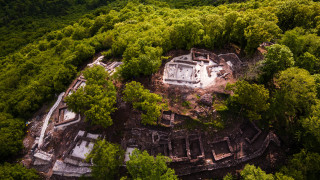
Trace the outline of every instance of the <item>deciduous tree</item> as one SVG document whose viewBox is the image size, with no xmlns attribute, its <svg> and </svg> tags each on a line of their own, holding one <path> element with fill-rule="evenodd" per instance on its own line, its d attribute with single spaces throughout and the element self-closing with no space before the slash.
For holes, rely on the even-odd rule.
<svg viewBox="0 0 320 180">
<path fill-rule="evenodd" d="M 131 82 L 126 84 L 126 87 L 124 91 L 123 90 L 124 96 L 124 100 L 128 102 L 131 102 L 134 108 L 142 111 L 141 120 L 142 118 L 142 124 L 149 124 L 154 125 L 157 121 L 157 119 L 161 116 L 161 112 L 160 112 L 163 106 L 162 101 L 162 97 L 156 94 L 148 92 L 150 91 L 146 89 L 138 82 L 133 81 Z"/>
<path fill-rule="evenodd" d="M 76 92 L 74 92 L 66 98 L 66 103 L 67 101 L 68 108 L 75 112 L 80 113 L 86 116 L 86 121 L 90 120 L 94 124 L 100 125 L 104 127 L 107 127 L 113 124 L 111 117 L 111 113 L 117 109 L 114 106 L 116 102 L 116 91 L 115 87 L 111 81 L 106 79 L 108 75 L 104 68 L 101 66 L 95 66 L 92 68 L 90 68 L 84 71 L 84 76 L 87 80 L 85 85 L 87 86 L 79 88 Z"/>
<path fill-rule="evenodd" d="M 40 179 L 40 178 L 35 169 L 28 169 L 19 164 L 13 164 L 5 163 L 2 165 L 0 165 L 0 179 L 13 180 L 35 180 Z"/>
<path fill-rule="evenodd" d="M 104 140 L 104 139 L 102 140 L 98 140 L 95 144 L 93 149 L 87 157 L 87 161 L 88 160 L 93 162 L 93 166 L 91 167 L 92 171 L 92 175 L 94 179 L 101 180 L 113 180 L 117 176 L 119 167 L 123 163 L 124 157 L 124 152 L 119 145 L 110 143 Z"/>
<path fill-rule="evenodd" d="M 250 165 L 248 163 L 240 173 L 242 178 L 245 180 L 274 180 L 274 178 L 272 174 L 268 174 L 262 170 L 261 169 L 260 167 L 255 167 L 254 165 Z"/>
<path fill-rule="evenodd" d="M 134 180 L 135 179 L 146 179 L 159 180 L 163 179 L 170 180 L 176 180 L 178 179 L 173 169 L 167 167 L 167 163 L 171 160 L 167 157 L 162 155 L 158 155 L 155 157 L 151 156 L 145 151 L 141 152 L 140 150 L 136 149 L 135 149 L 130 156 L 130 160 L 126 163 L 128 171 Z"/>
<path fill-rule="evenodd" d="M 314 180 L 318 179 L 318 177 L 320 169 L 320 156 L 318 153 L 314 153 L 306 151 L 307 150 L 302 149 L 300 153 L 294 154 L 292 159 L 289 161 L 288 165 L 282 168 L 281 171 L 284 174 L 288 175 L 292 177 L 296 180 L 302 180 L 309 179 Z"/>
<path fill-rule="evenodd" d="M 228 84 L 227 88 L 228 90 L 232 90 L 234 94 L 229 98 L 229 105 L 233 105 L 240 106 L 240 111 L 244 111 L 245 112 L 245 116 L 249 118 L 250 120 L 254 120 L 261 119 L 261 113 L 265 112 L 269 107 L 269 102 L 268 104 L 269 96 L 269 90 L 265 89 L 263 85 L 251 84 L 246 81 L 241 80 L 243 81 L 239 81 L 232 85 Z"/>
<path fill-rule="evenodd" d="M 319 100 L 316 104 L 311 107 L 311 111 L 310 115 L 306 118 L 303 118 L 301 121 L 302 125 L 306 130 L 307 132 L 311 134 L 317 138 L 318 142 L 320 142 L 320 104 Z"/>
<path fill-rule="evenodd" d="M 273 78 L 273 75 L 294 65 L 294 62 L 293 55 L 289 48 L 283 45 L 275 44 L 266 49 L 268 50 L 268 51 L 265 57 L 265 58 L 262 69 L 263 72 L 262 77 L 264 82 L 266 82 Z"/>
<path fill-rule="evenodd" d="M 4 113 L 0 113 L 0 162 L 3 161 L 9 157 L 16 155 L 17 155 L 19 151 L 23 148 L 22 142 L 24 134 L 24 124 L 23 120 L 19 119 L 15 119 L 9 114 Z"/>
<path fill-rule="evenodd" d="M 310 112 L 310 109 L 313 104 L 315 104 L 316 96 L 316 90 L 315 81 L 313 77 L 309 73 L 307 70 L 302 69 L 295 67 L 293 67 L 279 73 L 279 77 L 274 82 L 280 87 L 275 94 L 275 104 L 273 104 L 273 109 L 276 113 L 275 117 L 280 118 L 284 116 L 287 121 L 293 123 L 297 116 L 306 115 Z"/>
</svg>

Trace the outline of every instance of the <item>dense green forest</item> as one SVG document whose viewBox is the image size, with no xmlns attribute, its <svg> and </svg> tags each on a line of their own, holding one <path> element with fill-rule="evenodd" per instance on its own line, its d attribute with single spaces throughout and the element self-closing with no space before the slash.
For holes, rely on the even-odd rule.
<svg viewBox="0 0 320 180">
<path fill-rule="evenodd" d="M 255 77 L 246 78 L 229 87 L 236 93 L 228 99 L 225 104 L 229 112 L 239 112 L 239 107 L 246 107 L 241 116 L 260 121 L 275 127 L 279 134 L 288 134 L 296 144 L 295 153 L 290 159 L 288 165 L 279 169 L 279 174 L 271 175 L 270 178 L 279 179 L 286 175 L 296 179 L 316 179 L 320 171 L 320 110 L 320 3 L 309 0 L 250 0 L 246 1 L 208 0 L 203 1 L 181 0 L 126 0 L 122 1 L 90 0 L 12 1 L 0 0 L 0 65 L 0 147 L 0 161 L 4 162 L 12 159 L 21 152 L 24 134 L 24 123 L 45 103 L 51 101 L 69 85 L 85 63 L 92 58 L 95 53 L 103 52 L 107 59 L 122 58 L 123 65 L 119 72 L 119 79 L 123 81 L 132 80 L 144 76 L 149 76 L 158 71 L 166 52 L 175 49 L 189 49 L 193 47 L 211 49 L 219 49 L 231 43 L 241 48 L 242 53 L 250 57 L 263 41 L 277 43 L 269 48 L 264 60 L 258 64 L 258 72 Z M 149 100 L 155 102 L 161 101 L 158 97 L 145 93 L 140 86 L 141 92 L 130 92 L 130 84 L 128 84 L 126 101 L 132 102 L 135 107 L 144 108 L 141 103 Z M 147 115 L 153 116 L 154 110 L 162 107 L 153 104 L 147 111 Z M 140 93 L 145 97 L 133 102 L 131 94 Z M 98 83 L 92 83 L 92 87 L 100 88 L 103 94 L 106 87 Z M 0 178 L 5 168 L 13 168 L 6 163 L 0 167 Z M 145 123 L 154 121 L 145 116 Z M 90 107 L 87 107 L 81 111 L 90 111 Z M 111 89 L 110 81 L 102 83 L 109 84 Z M 249 174 L 243 172 L 242 176 Z"/>
</svg>

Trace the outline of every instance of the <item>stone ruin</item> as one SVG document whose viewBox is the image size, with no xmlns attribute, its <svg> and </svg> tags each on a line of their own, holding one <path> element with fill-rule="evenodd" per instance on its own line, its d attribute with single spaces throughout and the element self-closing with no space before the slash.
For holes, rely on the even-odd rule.
<svg viewBox="0 0 320 180">
<path fill-rule="evenodd" d="M 176 169 L 176 173 L 181 176 L 199 172 L 204 171 L 210 171 L 235 166 L 239 164 L 244 163 L 248 161 L 263 155 L 266 150 L 270 144 L 272 140 L 276 146 L 280 147 L 280 142 L 276 135 L 271 132 L 267 133 L 263 133 L 255 124 L 250 122 L 242 125 L 239 129 L 237 129 L 228 136 L 218 139 L 215 138 L 213 141 L 207 140 L 207 142 L 203 142 L 203 146 L 205 155 L 204 159 L 205 159 L 204 163 L 192 165 L 188 167 L 182 167 Z"/>
<path fill-rule="evenodd" d="M 129 160 L 129 154 L 135 148 L 148 151 L 148 153 L 154 156 L 161 154 L 169 157 L 173 160 L 171 164 L 175 169 L 177 175 L 182 176 L 204 171 L 210 171 L 235 166 L 263 155 L 272 140 L 276 146 L 280 146 L 280 142 L 276 135 L 272 132 L 266 133 L 261 131 L 254 123 L 250 122 L 243 124 L 233 132 L 227 136 L 219 138 L 210 139 L 205 132 L 197 131 L 175 130 L 174 126 L 179 125 L 186 117 L 182 115 L 176 114 L 170 111 L 164 111 L 160 123 L 164 129 L 160 130 L 159 129 L 155 130 L 144 128 L 134 128 L 126 132 L 122 141 L 122 147 L 127 150 L 126 157 L 126 161 Z M 176 166 L 175 164 L 181 164 Z"/>
<path fill-rule="evenodd" d="M 228 79 L 228 76 L 233 74 L 233 71 L 242 64 L 240 60 L 236 54 L 232 53 L 226 54 L 222 54 L 218 56 L 213 53 L 204 50 L 200 50 L 193 48 L 189 54 L 175 57 L 169 62 L 165 66 L 163 78 L 164 79 L 164 83 L 176 85 L 184 85 L 196 88 L 197 87 L 204 88 L 211 85 L 214 85 L 216 78 Z"/>
<path fill-rule="evenodd" d="M 115 72 L 117 67 L 118 67 L 123 63 L 121 62 L 116 62 L 118 61 L 103 63 L 102 61 L 104 57 L 105 56 L 101 56 L 99 57 L 92 63 L 88 64 L 89 67 L 94 67 L 92 66 L 98 65 L 103 66 L 110 74 L 111 75 Z"/>
<path fill-rule="evenodd" d="M 218 161 L 229 157 L 233 155 L 233 150 L 228 137 L 225 137 L 221 140 L 210 142 L 207 143 L 211 145 L 209 146 L 212 147 L 212 152 L 213 158 L 210 158 L 214 161 Z"/>
<path fill-rule="evenodd" d="M 55 149 L 52 149 L 47 152 L 46 151 L 52 137 L 52 133 L 57 130 L 64 130 L 66 127 L 79 122 L 81 119 L 80 115 L 68 110 L 65 100 L 67 96 L 78 90 L 86 85 L 86 81 L 82 75 L 75 79 L 66 92 L 60 94 L 57 101 L 51 108 L 49 112 L 46 116 L 41 130 L 40 137 L 36 137 L 34 144 L 31 149 L 30 153 L 32 160 L 31 165 L 39 171 L 48 173 L 51 167 L 52 169 L 53 176 L 64 177 L 74 177 L 89 176 L 91 172 L 90 166 L 93 165 L 84 161 L 87 154 L 91 152 L 95 142 L 100 135 L 88 133 L 84 131 L 79 131 L 73 142 L 67 144 L 68 148 L 63 154 L 61 159 L 55 159 L 62 154 L 56 154 Z M 122 63 L 123 62 L 111 62 L 105 63 L 101 62 L 104 56 L 102 56 L 87 66 L 91 67 L 95 65 L 100 65 L 104 67 L 109 74 L 113 74 Z M 52 124 L 54 128 L 46 128 Z"/>
<path fill-rule="evenodd" d="M 81 75 L 76 79 L 75 79 L 71 85 L 70 85 L 63 98 L 63 101 L 59 104 L 57 112 L 53 115 L 54 120 L 56 129 L 63 129 L 68 126 L 76 123 L 80 121 L 81 119 L 80 115 L 68 110 L 67 106 L 65 102 L 65 98 L 75 92 L 81 87 L 85 87 L 86 83 L 86 81 L 83 75 Z M 98 65 L 104 67 L 106 71 L 108 71 L 110 75 L 116 72 L 116 68 L 120 66 L 123 62 L 113 62 L 103 63 L 102 61 L 104 57 L 105 56 L 100 56 L 92 63 L 88 64 L 88 67 L 92 67 L 96 65 Z"/>
<path fill-rule="evenodd" d="M 160 120 L 159 124 L 160 124 L 165 127 L 173 127 L 174 123 L 174 121 L 175 113 L 173 113 L 170 111 L 163 111 L 162 114 L 162 118 Z"/>
<path fill-rule="evenodd" d="M 79 122 L 81 119 L 80 115 L 68 110 L 65 100 L 65 98 L 78 90 L 79 88 L 84 87 L 85 87 L 86 83 L 86 81 L 82 75 L 75 79 L 66 92 L 61 103 L 59 105 L 56 112 L 53 116 L 54 121 L 55 123 L 54 125 L 56 129 L 62 129 L 72 124 Z"/>
<path fill-rule="evenodd" d="M 91 172 L 90 166 L 92 166 L 92 164 L 85 161 L 86 157 L 92 150 L 95 142 L 100 136 L 99 134 L 94 134 L 88 133 L 84 131 L 79 131 L 74 140 L 69 146 L 68 148 L 63 154 L 62 158 L 57 160 L 56 161 L 53 167 L 53 175 L 63 176 L 68 177 L 73 177 L 90 176 Z"/>
<path fill-rule="evenodd" d="M 261 131 L 255 124 L 250 122 L 241 126 L 227 136 L 223 137 L 210 139 L 205 132 L 197 131 L 177 130 L 177 127 L 185 121 L 189 117 L 174 113 L 170 111 L 164 111 L 159 122 L 162 127 L 134 128 L 126 131 L 123 137 L 121 146 L 126 149 L 125 162 L 129 160 L 129 155 L 135 148 L 148 151 L 148 153 L 154 156 L 162 154 L 171 158 L 173 166 L 177 175 L 182 176 L 204 171 L 210 171 L 235 166 L 263 155 L 272 140 L 276 146 L 280 146 L 280 142 L 276 135 L 271 132 L 267 133 Z M 214 84 L 215 78 L 226 78 L 242 64 L 238 57 L 234 54 L 223 54 L 218 56 L 212 53 L 200 50 L 192 49 L 190 54 L 174 58 L 170 62 L 166 64 L 164 75 L 164 81 L 170 84 L 185 85 L 193 87 L 204 87 Z M 43 172 L 52 172 L 52 176 L 58 179 L 62 177 L 73 177 L 90 176 L 92 163 L 85 161 L 86 155 L 92 151 L 95 141 L 101 136 L 97 134 L 91 134 L 84 131 L 79 131 L 73 141 L 67 143 L 67 147 L 63 152 L 58 154 L 53 149 L 47 152 L 44 150 L 51 138 L 51 131 L 47 132 L 45 126 L 43 126 L 46 135 L 43 139 L 44 144 L 38 147 L 36 141 L 31 153 L 33 158 L 32 163 L 33 167 Z M 86 85 L 84 77 L 80 76 L 72 83 L 61 100 L 56 102 L 57 106 L 52 108 L 54 111 L 52 121 L 54 125 L 55 129 L 62 129 L 66 126 L 79 122 L 81 118 L 79 114 L 68 111 L 64 98 Z M 110 74 L 115 72 L 115 68 L 122 63 L 113 62 L 105 64 L 101 61 L 103 57 L 99 57 L 98 59 L 87 66 L 102 65 Z M 213 104 L 204 98 L 203 104 Z"/>
<path fill-rule="evenodd" d="M 122 140 L 123 144 L 122 145 L 129 153 L 133 148 L 137 148 L 141 150 L 147 150 L 150 155 L 155 155 L 161 154 L 167 156 L 171 158 L 173 162 L 196 162 L 202 160 L 204 157 L 204 151 L 202 145 L 201 136 L 199 133 L 195 133 L 189 134 L 185 131 L 175 131 L 170 133 L 163 131 L 150 130 L 145 128 L 134 128 L 126 134 L 124 139 Z"/>
<path fill-rule="evenodd" d="M 52 175 L 59 177 L 63 176 L 64 177 L 73 177 L 90 176 L 91 172 L 90 166 L 92 166 L 91 162 L 86 162 L 86 156 L 92 151 L 95 141 L 99 138 L 101 138 L 101 135 L 88 133 L 84 131 L 79 131 L 73 141 L 69 144 L 67 150 L 66 148 L 60 156 L 52 152 L 45 152 L 43 145 L 41 148 L 35 149 L 35 151 L 31 152 L 32 158 L 32 167 L 36 168 L 39 171 L 43 172 L 48 173 L 52 167 Z M 49 135 L 44 139 L 48 139 Z"/>
</svg>

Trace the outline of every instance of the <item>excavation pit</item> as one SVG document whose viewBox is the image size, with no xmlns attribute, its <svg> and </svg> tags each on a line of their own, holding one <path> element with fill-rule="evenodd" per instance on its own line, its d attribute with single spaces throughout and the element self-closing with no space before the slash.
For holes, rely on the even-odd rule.
<svg viewBox="0 0 320 180">
<path fill-rule="evenodd" d="M 173 156 L 180 158 L 187 157 L 189 156 L 187 156 L 186 143 L 186 139 L 174 139 L 176 140 L 172 140 L 172 150 Z"/>
<path fill-rule="evenodd" d="M 200 140 L 198 139 L 194 139 L 196 140 L 190 140 L 190 149 L 191 159 L 197 159 L 199 155 L 200 157 L 202 154 L 200 144 Z"/>
<path fill-rule="evenodd" d="M 212 151 L 213 156 L 215 161 L 218 161 L 224 159 L 233 155 L 232 150 L 231 144 L 230 143 L 229 138 L 225 137 L 223 140 L 219 141 L 218 141 L 211 143 Z"/>
<path fill-rule="evenodd" d="M 161 155 L 169 156 L 169 151 L 168 144 L 160 144 L 159 146 L 153 149 L 154 151 L 154 155 L 163 154 Z"/>
<path fill-rule="evenodd" d="M 243 137 L 245 138 L 247 142 L 251 144 L 258 138 L 261 133 L 261 131 L 255 124 L 250 122 L 251 123 L 247 123 L 243 125 L 242 125 L 240 129 Z"/>
</svg>

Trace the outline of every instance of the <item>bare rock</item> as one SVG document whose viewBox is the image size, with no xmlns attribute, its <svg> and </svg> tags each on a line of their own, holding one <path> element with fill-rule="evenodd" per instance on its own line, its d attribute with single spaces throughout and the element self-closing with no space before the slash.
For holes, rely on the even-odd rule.
<svg viewBox="0 0 320 180">
<path fill-rule="evenodd" d="M 212 106 L 213 101 L 212 100 L 212 95 L 210 94 L 206 94 L 202 96 L 201 95 L 200 102 L 202 104 L 208 106 Z"/>
</svg>

